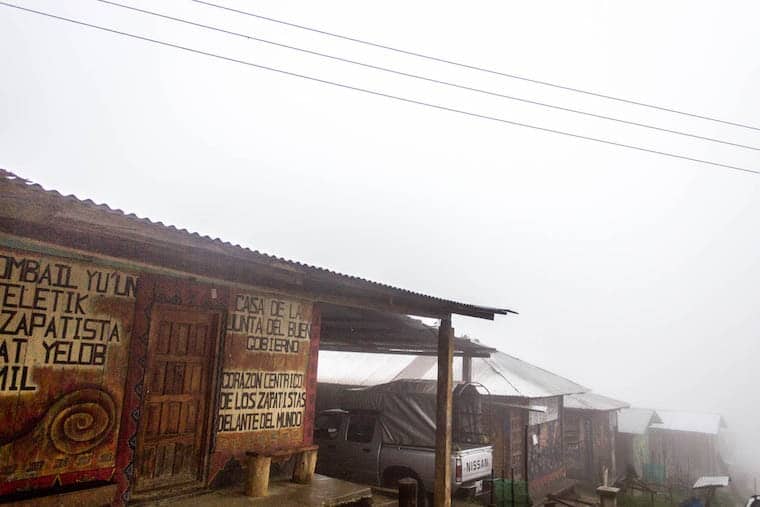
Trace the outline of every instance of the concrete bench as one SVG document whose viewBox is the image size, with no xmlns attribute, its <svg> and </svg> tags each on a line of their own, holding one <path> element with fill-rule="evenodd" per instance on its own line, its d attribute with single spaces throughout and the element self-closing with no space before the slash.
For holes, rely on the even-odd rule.
<svg viewBox="0 0 760 507">
<path fill-rule="evenodd" d="M 293 482 L 304 484 L 310 483 L 314 475 L 317 458 L 318 445 L 311 445 L 294 448 L 267 452 L 250 451 L 246 452 L 248 466 L 245 492 L 246 496 L 258 497 L 267 496 L 268 492 L 270 469 L 271 463 L 285 461 L 295 456 L 296 460 L 292 478 Z"/>
</svg>

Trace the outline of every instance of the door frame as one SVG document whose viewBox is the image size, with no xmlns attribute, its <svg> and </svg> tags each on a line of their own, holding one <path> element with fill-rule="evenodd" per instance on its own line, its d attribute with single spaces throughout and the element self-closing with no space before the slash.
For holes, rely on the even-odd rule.
<svg viewBox="0 0 760 507">
<path fill-rule="evenodd" d="M 143 395 L 140 401 L 140 417 L 137 425 L 134 467 L 134 476 L 132 482 L 132 498 L 136 500 L 152 499 L 159 497 L 173 496 L 193 490 L 205 488 L 207 484 L 216 428 L 215 422 L 218 410 L 219 392 L 218 386 L 220 381 L 224 338 L 226 322 L 226 309 L 221 307 L 212 308 L 194 305 L 177 305 L 162 303 L 151 304 L 148 331 L 148 340 L 146 354 L 146 364 L 142 379 L 143 389 Z M 215 318 L 217 327 L 210 350 L 214 355 L 209 369 L 206 394 L 208 400 L 207 413 L 202 422 L 203 426 L 201 438 L 198 480 L 192 482 L 165 487 L 153 487 L 146 489 L 140 489 L 137 485 L 139 479 L 140 459 L 143 442 L 143 432 L 147 423 L 145 416 L 147 407 L 146 379 L 150 379 L 149 375 L 155 359 L 151 354 L 151 344 L 150 340 L 153 329 L 155 311 L 184 311 L 208 313 Z"/>
</svg>

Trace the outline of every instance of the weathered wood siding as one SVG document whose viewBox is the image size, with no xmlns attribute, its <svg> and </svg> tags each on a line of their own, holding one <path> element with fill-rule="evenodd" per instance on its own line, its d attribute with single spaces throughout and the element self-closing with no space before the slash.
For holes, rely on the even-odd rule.
<svg viewBox="0 0 760 507">
<path fill-rule="evenodd" d="M 718 451 L 717 436 L 705 433 L 651 429 L 649 439 L 650 463 L 663 468 L 664 474 L 663 480 L 666 484 L 684 488 L 689 488 L 701 476 L 725 475 L 726 471 L 721 465 Z"/>
<path fill-rule="evenodd" d="M 614 454 L 615 448 L 616 412 L 565 409 L 564 436 L 565 458 L 568 477 L 586 482 L 594 487 L 603 483 L 603 470 L 607 469 L 610 482 L 616 477 L 616 471 Z"/>
<path fill-rule="evenodd" d="M 526 405 L 530 403 L 549 407 L 546 413 L 532 411 L 514 406 L 495 405 L 493 415 L 494 474 L 498 478 L 511 479 L 513 473 L 515 481 L 525 481 L 527 476 L 529 491 L 534 500 L 538 500 L 556 484 L 566 478 L 566 470 L 563 457 L 562 436 L 562 422 L 561 396 L 528 400 L 522 398 L 496 398 L 510 405 Z"/>
</svg>

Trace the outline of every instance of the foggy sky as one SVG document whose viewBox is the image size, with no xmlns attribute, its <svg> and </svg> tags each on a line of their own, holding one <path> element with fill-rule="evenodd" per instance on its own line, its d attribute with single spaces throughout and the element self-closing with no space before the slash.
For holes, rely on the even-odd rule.
<svg viewBox="0 0 760 507">
<path fill-rule="evenodd" d="M 0 7 L 0 166 L 54 189 L 270 253 L 442 297 L 518 310 L 520 314 L 490 322 L 457 317 L 456 330 L 611 396 L 640 406 L 722 412 L 748 451 L 760 454 L 758 394 L 760 345 L 760 177 L 436 111 L 155 46 Z M 759 6 L 754 2 L 593 2 L 467 3 L 249 2 L 218 1 L 258 13 L 508 72 L 760 126 Z M 162 21 L 94 2 L 18 1 L 21 4 L 275 67 L 494 116 L 760 169 L 759 154 L 443 88 Z M 759 146 L 760 133 L 591 98 L 388 53 L 181 1 L 124 2 L 320 51 L 482 88 Z"/>
</svg>

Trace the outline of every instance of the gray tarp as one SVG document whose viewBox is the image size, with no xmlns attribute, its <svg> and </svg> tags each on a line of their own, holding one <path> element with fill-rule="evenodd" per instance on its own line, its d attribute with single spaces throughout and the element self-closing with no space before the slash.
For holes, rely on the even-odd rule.
<svg viewBox="0 0 760 507">
<path fill-rule="evenodd" d="M 435 447 L 436 413 L 436 382 L 428 380 L 409 380 L 405 379 L 379 385 L 345 390 L 341 397 L 341 408 L 348 410 L 366 410 L 378 412 L 383 443 L 390 444 L 429 447 Z M 455 386 L 455 404 L 453 416 L 454 438 L 455 442 L 466 442 L 473 443 L 473 435 L 482 433 L 479 423 L 473 424 L 472 420 L 480 420 L 481 408 L 481 400 L 475 389 L 463 389 L 462 385 Z"/>
</svg>

